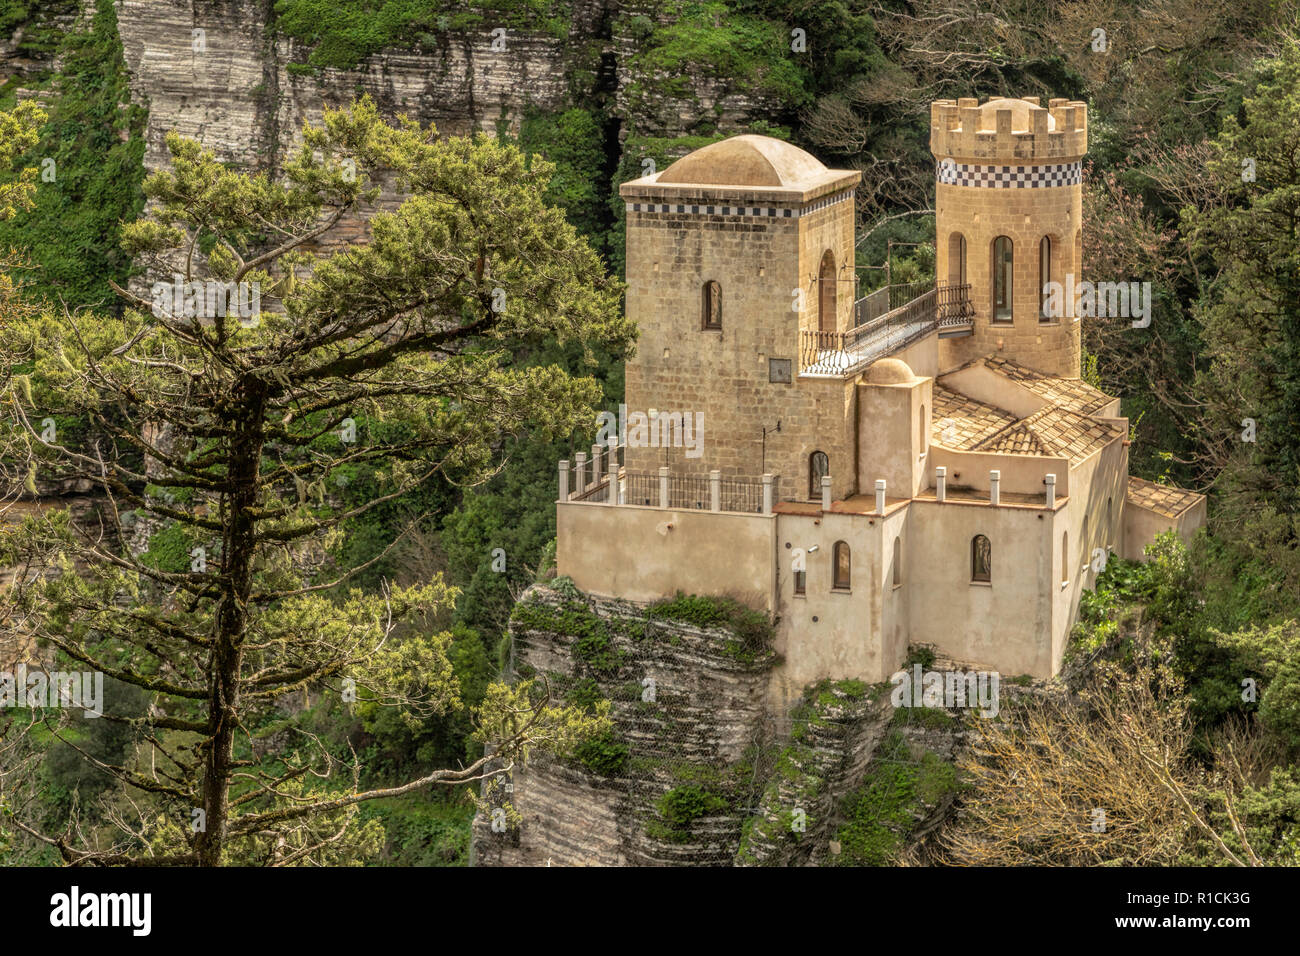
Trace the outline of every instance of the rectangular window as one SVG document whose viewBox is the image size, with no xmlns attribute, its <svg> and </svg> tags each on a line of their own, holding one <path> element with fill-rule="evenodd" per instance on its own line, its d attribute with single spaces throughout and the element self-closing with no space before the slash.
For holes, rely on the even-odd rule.
<svg viewBox="0 0 1300 956">
<path fill-rule="evenodd" d="M 806 572 L 797 570 L 794 574 L 794 593 L 797 597 L 806 595 Z"/>
<path fill-rule="evenodd" d="M 792 359 L 769 359 L 769 383 L 792 384 Z"/>
</svg>

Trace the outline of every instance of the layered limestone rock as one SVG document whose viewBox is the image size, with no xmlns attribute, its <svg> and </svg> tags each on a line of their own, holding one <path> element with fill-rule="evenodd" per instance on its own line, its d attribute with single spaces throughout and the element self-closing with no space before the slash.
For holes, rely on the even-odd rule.
<svg viewBox="0 0 1300 956">
<path fill-rule="evenodd" d="M 513 773 L 510 792 L 499 792 L 522 817 L 522 825 L 494 831 L 489 815 L 475 822 L 475 854 L 479 865 L 612 865 L 731 864 L 744 821 L 757 794 L 756 760 L 772 730 L 764 704 L 769 670 L 776 660 L 769 650 L 749 647 L 731 631 L 657 617 L 629 602 L 596 600 L 546 587 L 534 587 L 513 614 L 514 666 L 518 674 L 547 681 L 554 691 L 572 702 L 603 697 L 611 701 L 615 734 L 579 758 L 562 760 L 539 758 Z M 659 808 L 666 795 L 689 802 L 696 793 L 703 795 L 702 811 L 685 825 L 679 815 L 665 822 Z"/>
<path fill-rule="evenodd" d="M 951 764 L 964 740 L 961 723 L 942 712 L 930 712 L 913 727 L 892 704 L 889 685 L 869 686 L 856 681 L 821 682 L 790 715 L 770 712 L 766 690 L 769 673 L 780 662 L 739 625 L 699 626 L 685 621 L 709 599 L 678 599 L 666 606 L 594 599 L 559 581 L 554 587 L 532 587 L 516 608 L 511 621 L 515 674 L 548 684 L 555 696 L 575 705 L 610 700 L 613 734 L 566 759 L 540 758 L 501 776 L 473 827 L 476 865 L 822 865 L 839 862 L 833 849 L 845 821 L 845 804 L 882 759 L 882 746 L 904 738 L 917 755 Z M 909 844 L 927 838 L 949 813 L 952 794 L 916 810 L 922 818 L 898 837 Z"/>
<path fill-rule="evenodd" d="M 567 94 L 566 72 L 573 45 L 563 39 L 508 29 L 503 39 L 490 31 L 440 34 L 438 47 L 417 52 L 394 50 L 373 54 L 351 70 L 324 69 L 318 74 L 291 73 L 290 64 L 305 62 L 308 50 L 268 29 L 273 0 L 224 0 L 196 5 L 186 0 L 123 0 L 118 9 L 119 28 L 132 81 L 133 95 L 150 109 L 145 164 L 150 171 L 166 163 L 165 134 L 172 129 L 213 149 L 221 159 L 249 168 L 273 168 L 299 143 L 302 124 L 319 122 L 325 108 L 346 105 L 359 95 L 368 93 L 388 116 L 405 113 L 422 123 L 434 122 L 446 134 L 495 129 L 502 118 L 515 128 L 526 107 L 557 109 Z M 590 25 L 591 15 L 575 19 L 575 29 Z"/>
</svg>

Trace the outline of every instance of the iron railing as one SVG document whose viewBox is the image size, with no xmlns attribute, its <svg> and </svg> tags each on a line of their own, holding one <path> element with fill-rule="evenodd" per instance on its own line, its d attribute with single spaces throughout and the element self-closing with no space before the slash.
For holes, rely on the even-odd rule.
<svg viewBox="0 0 1300 956">
<path fill-rule="evenodd" d="M 661 476 L 657 474 L 622 471 L 611 482 L 606 475 L 600 483 L 580 492 L 571 494 L 569 500 L 591 503 L 608 503 L 611 492 L 619 495 L 617 503 L 649 507 L 661 507 Z M 712 510 L 712 480 L 706 476 L 669 474 L 667 507 L 676 510 Z M 728 478 L 719 480 L 719 511 L 738 513 L 763 513 L 763 479 Z M 780 478 L 773 475 L 772 488 L 773 503 L 779 500 Z"/>
<path fill-rule="evenodd" d="M 762 482 L 738 479 L 722 479 L 721 484 L 721 510 L 730 512 L 755 513 L 762 513 L 763 491 Z M 779 501 L 779 476 L 773 476 L 772 493 L 774 502 Z"/>
<path fill-rule="evenodd" d="M 802 330 L 800 338 L 801 374 L 846 376 L 877 360 L 900 350 L 939 328 L 953 330 L 970 323 L 974 313 L 969 301 L 970 285 L 923 282 L 884 287 L 855 302 L 855 326 L 848 333 Z M 887 303 L 888 310 L 880 313 Z"/>
<path fill-rule="evenodd" d="M 940 283 L 937 287 L 937 325 L 940 330 L 964 327 L 972 324 L 975 312 L 970 300 L 971 285 L 967 284 L 958 284 Z"/>
</svg>

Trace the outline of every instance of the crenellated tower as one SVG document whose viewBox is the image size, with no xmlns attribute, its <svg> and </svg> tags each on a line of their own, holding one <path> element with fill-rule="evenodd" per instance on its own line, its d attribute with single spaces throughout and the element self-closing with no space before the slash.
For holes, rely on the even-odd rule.
<svg viewBox="0 0 1300 956">
<path fill-rule="evenodd" d="M 969 285 L 975 315 L 972 334 L 940 341 L 940 371 L 945 371 L 991 352 L 1053 376 L 1080 376 L 1080 327 L 1069 300 L 1057 315 L 1043 289 L 1047 282 L 1067 283 L 1081 280 L 1082 240 L 1082 159 L 1087 150 L 1086 103 L 1053 98 L 1044 109 L 1035 96 L 1021 99 L 994 99 L 982 105 L 975 99 L 934 101 L 931 112 L 931 150 L 937 161 L 936 210 L 936 273 L 939 280 Z"/>
</svg>

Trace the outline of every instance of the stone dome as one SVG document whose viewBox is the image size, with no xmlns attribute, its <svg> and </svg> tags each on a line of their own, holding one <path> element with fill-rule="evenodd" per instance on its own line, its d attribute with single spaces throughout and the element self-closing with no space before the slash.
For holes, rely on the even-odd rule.
<svg viewBox="0 0 1300 956">
<path fill-rule="evenodd" d="M 1012 132 L 1028 132 L 1032 130 L 1031 111 L 1034 108 L 1032 104 L 1023 100 L 1007 98 L 997 98 L 979 106 L 979 131 L 996 131 L 996 115 L 999 110 L 1010 110 L 1012 114 Z M 1048 113 L 1048 131 L 1055 130 L 1055 119 Z"/>
<path fill-rule="evenodd" d="M 910 367 L 902 360 L 890 358 L 885 358 L 875 362 L 867 369 L 864 377 L 868 383 L 881 385 L 912 384 L 916 379 Z"/>
<path fill-rule="evenodd" d="M 786 142 L 766 136 L 746 134 L 728 138 L 693 151 L 672 164 L 657 177 L 656 182 L 663 184 L 694 184 L 763 187 L 797 187 L 825 177 L 829 172 L 823 164 L 807 152 Z"/>
</svg>

